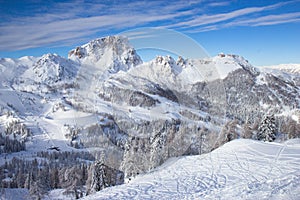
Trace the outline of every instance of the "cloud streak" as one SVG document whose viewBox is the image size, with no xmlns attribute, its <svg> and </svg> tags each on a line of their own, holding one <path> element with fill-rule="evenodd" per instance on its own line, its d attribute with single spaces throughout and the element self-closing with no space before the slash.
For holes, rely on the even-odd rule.
<svg viewBox="0 0 300 200">
<path fill-rule="evenodd" d="M 6 21 L 0 22 L 0 51 L 17 50 L 43 46 L 66 45 L 70 43 L 84 39 L 90 39 L 104 32 L 118 32 L 127 29 L 145 26 L 156 26 L 170 28 L 192 32 L 198 32 L 209 31 L 236 26 L 260 26 L 273 25 L 283 23 L 299 22 L 300 18 L 299 12 L 278 14 L 279 15 L 272 14 L 266 15 L 264 12 L 273 10 L 294 2 L 293 1 L 258 7 L 251 7 L 238 9 L 222 13 L 200 14 L 207 12 L 204 7 L 224 7 L 228 6 L 227 2 L 216 3 L 202 0 L 190 1 L 172 1 L 168 2 L 160 0 L 158 1 L 123 1 L 117 5 L 104 1 L 84 3 L 80 1 L 61 3 L 54 3 L 48 11 L 47 8 L 33 10 L 31 15 L 19 17 L 13 16 L 5 16 Z M 258 15 L 254 18 L 253 19 L 253 15 Z M 43 10 L 47 11 L 45 14 Z"/>
<path fill-rule="evenodd" d="M 205 32 L 215 30 L 217 30 L 230 27 L 245 26 L 257 27 L 258 26 L 267 26 L 280 24 L 300 22 L 300 12 L 297 12 L 293 13 L 284 14 L 272 15 L 268 15 L 251 19 L 240 19 L 224 23 L 212 25 L 202 26 L 195 29 L 188 30 L 190 31 L 188 32 L 194 33 L 201 32 Z"/>
<path fill-rule="evenodd" d="M 207 15 L 206 14 L 195 17 L 191 20 L 185 21 L 175 24 L 167 26 L 165 27 L 170 28 L 190 28 L 202 26 L 212 24 L 216 24 L 222 22 L 226 22 L 226 21 L 238 18 L 249 15 L 254 14 L 261 13 L 261 12 L 270 10 L 278 8 L 287 4 L 291 3 L 293 2 L 281 2 L 283 3 L 279 3 L 267 6 L 259 7 L 252 7 L 235 10 L 230 12 L 217 14 Z"/>
<path fill-rule="evenodd" d="M 0 50 L 16 50 L 52 44 L 56 45 L 60 42 L 63 46 L 65 40 L 75 40 L 84 37 L 89 37 L 103 30 L 107 31 L 112 30 L 120 30 L 124 28 L 133 28 L 140 25 L 145 25 L 153 22 L 166 21 L 193 14 L 193 10 L 185 9 L 187 4 L 183 4 L 181 1 L 177 4 L 170 7 L 162 7 L 161 9 L 157 9 L 163 3 L 155 1 L 156 2 L 150 2 L 145 7 L 145 2 L 135 2 L 122 5 L 115 7 L 110 5 L 98 4 L 85 4 L 83 8 L 80 2 L 59 4 L 49 13 L 32 16 L 13 19 L 8 22 L 0 23 Z M 81 16 L 83 12 L 85 16 Z M 149 9 L 152 7 L 155 9 Z M 86 11 L 87 8 L 91 8 Z"/>
</svg>

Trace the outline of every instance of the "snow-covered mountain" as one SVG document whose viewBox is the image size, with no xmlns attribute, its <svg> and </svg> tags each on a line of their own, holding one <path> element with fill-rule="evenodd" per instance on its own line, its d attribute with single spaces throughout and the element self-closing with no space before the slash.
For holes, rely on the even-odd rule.
<svg viewBox="0 0 300 200">
<path fill-rule="evenodd" d="M 94 40 L 70 51 L 67 59 L 55 54 L 47 54 L 39 58 L 25 57 L 18 59 L 0 59 L 0 128 L 1 134 L 0 141 L 1 153 L 0 170 L 6 171 L 0 183 L 6 187 L 28 188 L 31 194 L 42 196 L 52 189 L 62 189 L 71 196 L 93 193 L 104 187 L 111 186 L 122 181 L 124 177 L 129 178 L 153 169 L 172 157 L 208 153 L 229 141 L 240 138 L 271 140 L 275 137 L 278 142 L 291 138 L 299 137 L 300 129 L 300 89 L 299 85 L 300 75 L 296 73 L 272 71 L 254 67 L 242 56 L 220 54 L 212 58 L 192 59 L 179 57 L 177 61 L 169 56 L 159 56 L 148 62 L 143 62 L 125 37 L 119 36 L 111 36 Z M 97 168 L 110 173 L 109 177 L 118 177 L 118 181 L 110 179 L 100 186 L 95 181 Z M 25 165 L 37 165 L 31 171 L 26 169 L 22 175 L 16 170 Z M 33 185 L 32 181 L 39 180 L 52 183 L 45 187 L 40 183 Z M 80 175 L 73 177 L 71 172 L 80 171 Z M 46 175 L 55 171 L 57 177 Z M 93 165 L 95 160 L 98 165 Z"/>
<path fill-rule="evenodd" d="M 264 66 L 258 67 L 262 70 L 268 73 L 271 73 L 276 75 L 277 76 L 282 77 L 293 82 L 298 86 L 300 86 L 300 64 L 279 64 L 281 65 L 268 66 Z"/>
<path fill-rule="evenodd" d="M 38 59 L 22 74 L 18 77 L 17 75 L 15 78 L 14 84 L 12 85 L 16 90 L 37 93 L 39 93 L 35 91 L 39 91 L 43 93 L 51 93 L 51 90 L 60 90 L 68 85 L 73 84 L 73 81 L 77 75 L 77 71 L 79 70 L 79 65 L 76 63 L 68 59 L 66 59 L 55 54 L 47 54 Z"/>
<path fill-rule="evenodd" d="M 1 83 L 0 87 L 5 87 L 3 86 L 11 85 L 13 81 L 16 77 L 18 77 L 24 73 L 27 69 L 33 65 L 33 64 L 38 58 L 27 56 L 17 59 L 5 58 L 1 58 L 0 61 L 0 73 L 1 71 L 0 77 Z"/>
<path fill-rule="evenodd" d="M 74 63 L 70 61 L 55 54 L 47 54 L 43 56 L 35 63 L 34 63 L 33 67 L 28 70 L 30 70 L 29 72 L 25 72 L 24 75 L 26 78 L 26 75 L 30 76 L 33 74 L 35 75 L 34 80 L 38 83 L 44 83 L 50 85 L 56 82 L 62 81 L 64 79 L 70 79 L 75 77 L 77 73 L 76 69 L 78 68 Z"/>
<path fill-rule="evenodd" d="M 112 73 L 115 73 L 121 70 L 126 72 L 130 68 L 136 66 L 142 62 L 139 56 L 137 55 L 135 50 L 128 44 L 128 39 L 121 36 L 110 36 L 94 40 L 88 43 L 70 51 L 68 57 L 70 59 L 85 65 L 91 65 L 99 70 L 104 71 L 108 71 Z"/>
</svg>

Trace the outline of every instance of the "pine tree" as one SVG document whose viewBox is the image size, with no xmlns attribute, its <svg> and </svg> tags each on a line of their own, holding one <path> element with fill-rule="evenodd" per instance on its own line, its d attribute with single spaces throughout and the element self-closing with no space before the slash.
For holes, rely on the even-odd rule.
<svg viewBox="0 0 300 200">
<path fill-rule="evenodd" d="M 107 182 L 107 180 L 105 170 L 105 166 L 103 162 L 104 161 L 97 161 L 95 162 L 93 171 L 92 176 L 92 181 L 91 188 L 89 193 L 93 193 L 101 190 L 109 186 Z"/>
<path fill-rule="evenodd" d="M 32 183 L 31 184 L 32 180 L 32 172 L 29 172 L 26 176 L 25 183 L 24 184 L 24 188 L 28 189 L 29 190 Z"/>
<path fill-rule="evenodd" d="M 134 163 L 133 160 L 134 153 L 133 152 L 132 142 L 133 138 L 129 136 L 125 143 L 124 148 L 124 152 L 123 157 L 120 168 L 124 173 L 126 178 L 132 176 L 133 172 Z"/>
<path fill-rule="evenodd" d="M 38 183 L 32 183 L 30 187 L 30 190 L 29 190 L 31 198 L 37 200 L 43 199 L 42 198 L 43 194 L 41 193 L 43 193 L 38 185 Z"/>
<path fill-rule="evenodd" d="M 296 121 L 291 118 L 289 118 L 286 123 L 286 128 L 285 132 L 287 133 L 289 139 L 295 138 L 299 138 L 300 136 L 300 124 Z"/>
<path fill-rule="evenodd" d="M 31 181 L 30 190 L 30 194 L 32 198 L 38 200 L 42 199 L 42 198 L 47 192 L 49 188 L 48 189 L 47 177 L 48 179 L 48 174 L 46 174 L 41 168 L 40 171 L 38 173 L 37 180 L 35 182 Z"/>
<path fill-rule="evenodd" d="M 245 122 L 243 126 L 243 130 L 242 135 L 243 133 L 243 138 L 250 139 L 252 139 L 252 135 L 253 135 L 251 127 L 249 122 Z"/>
<path fill-rule="evenodd" d="M 85 183 L 88 177 L 87 172 L 87 166 L 84 164 L 82 164 L 81 169 L 81 178 L 82 176 L 81 180 L 81 184 L 84 185 L 85 185 Z"/>
<path fill-rule="evenodd" d="M 50 184 L 52 189 L 56 189 L 59 188 L 59 173 L 57 167 L 54 167 L 54 168 L 50 170 Z"/>
<path fill-rule="evenodd" d="M 25 178 L 24 174 L 20 169 L 16 175 L 16 180 L 18 189 L 19 188 L 23 188 L 25 183 Z"/>
<path fill-rule="evenodd" d="M 51 189 L 50 187 L 49 172 L 49 168 L 50 167 L 46 166 L 43 168 L 39 169 L 39 170 L 36 181 L 31 181 L 30 190 L 31 197 L 34 199 L 40 199 Z"/>
<path fill-rule="evenodd" d="M 150 162 L 151 168 L 153 168 L 159 166 L 163 161 L 163 154 L 165 150 L 165 147 L 164 149 L 166 142 L 166 137 L 163 133 L 159 133 L 150 139 L 151 147 L 150 154 Z"/>
<path fill-rule="evenodd" d="M 204 145 L 206 138 L 206 134 L 207 134 L 204 128 L 203 127 L 200 131 L 199 136 L 200 136 L 199 141 L 199 148 L 198 152 L 200 156 L 202 153 L 203 153 L 205 144 Z"/>
<path fill-rule="evenodd" d="M 223 134 L 225 138 L 225 141 L 223 142 L 228 142 L 233 140 L 239 137 L 238 136 L 236 129 L 238 122 L 237 120 L 232 120 L 228 122 L 227 122 L 223 128 L 222 131 L 221 135 L 222 134 Z"/>
<path fill-rule="evenodd" d="M 259 140 L 267 141 L 271 142 L 275 140 L 276 138 L 276 129 L 275 120 L 274 116 L 265 116 L 262 121 L 258 129 L 257 138 Z"/>
<path fill-rule="evenodd" d="M 74 199 L 78 199 L 83 196 L 83 193 L 82 174 L 79 166 L 74 166 L 70 168 L 65 170 L 64 175 L 65 178 L 63 184 L 63 188 L 65 188 L 65 190 L 64 194 L 69 195 L 71 194 L 72 195 L 76 198 Z"/>
</svg>

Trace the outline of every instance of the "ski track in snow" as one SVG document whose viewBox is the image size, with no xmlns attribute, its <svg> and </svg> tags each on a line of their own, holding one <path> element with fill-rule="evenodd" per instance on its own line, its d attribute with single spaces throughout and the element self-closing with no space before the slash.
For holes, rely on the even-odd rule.
<svg viewBox="0 0 300 200">
<path fill-rule="evenodd" d="M 107 188 L 93 195 L 89 196 L 83 199 L 300 199 L 300 148 L 299 144 L 295 145 L 271 143 L 266 143 L 248 140 L 235 140 L 217 149 L 211 153 L 198 156 L 190 156 L 170 159 L 166 163 L 149 173 L 144 175 L 140 175 L 135 178 L 129 183 L 123 185 Z"/>
</svg>

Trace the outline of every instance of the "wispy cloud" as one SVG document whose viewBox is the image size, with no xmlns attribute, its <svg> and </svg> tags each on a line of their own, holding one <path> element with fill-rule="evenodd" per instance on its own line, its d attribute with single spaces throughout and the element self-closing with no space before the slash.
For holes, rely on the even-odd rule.
<svg viewBox="0 0 300 200">
<path fill-rule="evenodd" d="M 300 22 L 300 12 L 295 12 L 297 13 L 292 13 L 273 15 L 268 15 L 251 19 L 243 18 L 245 19 L 240 19 L 224 23 L 212 25 L 204 26 L 189 30 L 189 32 L 194 33 L 200 32 L 204 32 L 221 29 L 230 27 L 243 26 L 254 26 L 252 27 L 259 26 L 267 26 L 279 24 L 289 23 Z"/>
<path fill-rule="evenodd" d="M 230 4 L 230 1 L 222 1 L 224 2 L 220 1 L 218 2 L 212 2 L 208 4 L 208 6 L 213 7 L 217 7 L 226 6 Z"/>
<path fill-rule="evenodd" d="M 190 28 L 197 27 L 210 24 L 214 24 L 227 21 L 247 15 L 258 13 L 269 10 L 275 9 L 292 2 L 281 2 L 283 3 L 279 3 L 271 5 L 260 7 L 252 7 L 240 9 L 229 12 L 224 13 L 207 15 L 205 14 L 194 17 L 194 19 L 181 22 L 172 25 L 166 26 L 169 28 Z"/>
<path fill-rule="evenodd" d="M 240 26 L 261 26 L 278 24 L 285 23 L 295 22 L 300 20 L 300 12 L 294 12 L 296 13 L 291 13 L 274 15 L 270 15 L 259 17 L 252 19 L 243 19 L 230 22 L 223 25 L 223 27 Z"/>
<path fill-rule="evenodd" d="M 116 6 L 102 3 L 96 4 L 86 3 L 82 5 L 80 1 L 79 2 L 69 3 L 60 3 L 55 5 L 56 7 L 50 10 L 49 13 L 19 18 L 13 18 L 9 21 L 0 23 L 0 50 L 15 50 L 27 48 L 36 47 L 43 45 L 56 44 L 60 43 L 63 45 L 65 40 L 76 39 L 84 37 L 88 37 L 102 31 L 116 30 L 124 28 L 133 28 L 140 25 L 147 25 L 148 23 L 164 21 L 171 21 L 177 18 L 185 16 L 193 15 L 193 9 L 188 9 L 186 4 L 181 1 L 174 5 L 168 7 L 164 1 L 142 2 L 127 2 Z"/>
<path fill-rule="evenodd" d="M 210 7 L 225 7 L 229 5 L 228 2 L 213 2 L 209 0 L 201 0 L 179 1 L 174 0 L 168 1 L 161 0 L 155 1 L 120 1 L 116 3 L 113 1 L 100 1 L 84 2 L 79 0 L 76 1 L 60 3 L 52 2 L 50 6 L 33 7 L 32 13 L 28 13 L 21 16 L 0 14 L 4 16 L 5 20 L 0 23 L 0 51 L 16 50 L 42 46 L 65 45 L 83 39 L 90 39 L 96 35 L 106 32 L 118 32 L 127 29 L 145 26 L 155 26 L 171 28 L 192 32 L 210 31 L 235 26 L 259 26 L 272 25 L 282 23 L 298 22 L 300 19 L 299 13 L 267 14 L 265 12 L 274 10 L 283 6 L 295 2 L 291 1 L 258 7 L 249 7 L 218 13 L 208 12 Z"/>
<path fill-rule="evenodd" d="M 66 39 L 75 39 L 84 36 L 88 36 L 95 33 L 99 32 L 100 28 L 106 29 L 132 27 L 149 22 L 156 21 L 164 20 L 182 15 L 182 13 L 176 13 L 172 14 L 168 14 L 160 16 L 158 15 L 149 16 L 141 14 L 137 16 L 117 15 L 96 16 L 94 17 L 71 19 L 51 22 L 43 24 L 39 20 L 39 23 L 33 23 L 22 25 L 9 25 L 2 29 L 1 34 L 0 43 L 9 49 L 19 49 L 26 48 L 26 44 L 31 47 L 42 45 L 45 45 L 50 43 L 62 41 Z"/>
</svg>

